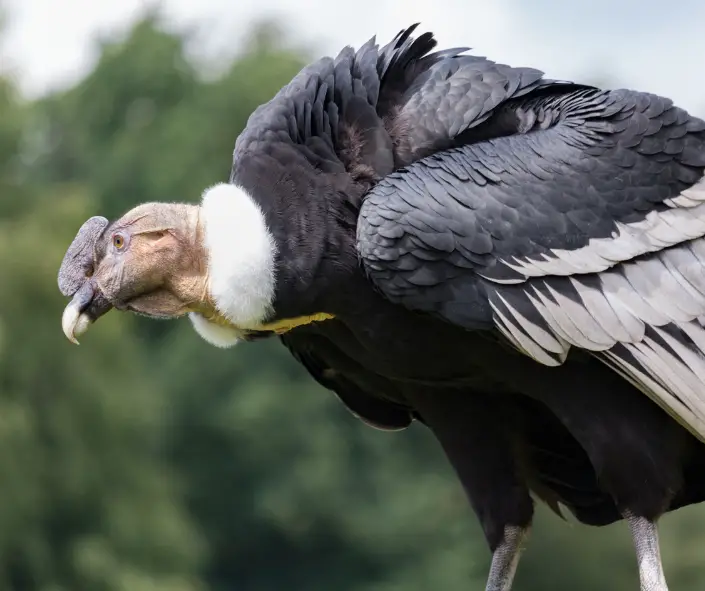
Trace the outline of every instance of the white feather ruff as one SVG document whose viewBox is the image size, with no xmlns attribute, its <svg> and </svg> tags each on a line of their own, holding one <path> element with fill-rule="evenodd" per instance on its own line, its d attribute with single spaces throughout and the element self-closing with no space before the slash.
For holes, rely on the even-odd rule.
<svg viewBox="0 0 705 591">
<path fill-rule="evenodd" d="M 271 312 L 275 286 L 275 264 L 276 244 L 268 228 L 263 214 L 259 206 L 245 190 L 236 185 L 221 183 L 206 190 L 203 195 L 201 207 L 201 219 L 204 229 L 204 242 L 208 255 L 209 291 L 219 312 L 237 326 L 245 328 L 253 328 L 263 323 Z"/>
<path fill-rule="evenodd" d="M 220 183 L 205 190 L 202 197 L 200 217 L 204 233 L 204 244 L 208 258 L 209 292 L 218 312 L 235 325 L 244 328 L 255 328 L 263 323 L 271 313 L 275 287 L 275 267 L 276 243 L 267 226 L 263 212 L 251 196 L 242 188 L 236 185 Z M 196 332 L 209 343 L 219 347 L 231 347 L 241 339 L 242 331 L 212 323 L 199 314 L 191 313 L 190 318 Z"/>
</svg>

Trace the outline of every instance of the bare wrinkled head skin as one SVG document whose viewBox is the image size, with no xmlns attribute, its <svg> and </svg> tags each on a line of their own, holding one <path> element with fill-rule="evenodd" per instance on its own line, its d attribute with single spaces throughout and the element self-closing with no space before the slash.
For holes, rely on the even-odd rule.
<svg viewBox="0 0 705 591">
<path fill-rule="evenodd" d="M 64 311 L 62 323 L 65 334 L 73 342 L 77 342 L 76 337 L 86 331 L 89 325 L 112 308 L 131 311 L 152 317 L 174 318 L 192 311 L 207 310 L 207 263 L 199 225 L 199 208 L 194 205 L 158 203 L 148 203 L 136 207 L 110 225 L 105 218 L 92 218 L 83 225 L 66 254 L 59 273 L 59 287 L 64 295 L 73 298 Z"/>
</svg>

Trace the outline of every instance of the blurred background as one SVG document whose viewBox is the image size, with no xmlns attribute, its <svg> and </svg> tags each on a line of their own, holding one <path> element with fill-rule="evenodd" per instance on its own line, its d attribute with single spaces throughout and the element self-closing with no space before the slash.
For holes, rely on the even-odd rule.
<svg viewBox="0 0 705 591">
<path fill-rule="evenodd" d="M 317 386 L 275 340 L 222 351 L 208 345 L 193 332 L 188 321 L 158 322 L 110 313 L 75 347 L 65 340 L 59 324 L 64 302 L 56 285 L 56 273 L 64 253 L 80 224 L 91 215 L 117 216 L 136 203 L 151 200 L 196 201 L 205 186 L 227 179 L 234 140 L 254 108 L 268 99 L 309 60 L 377 35 L 382 44 L 413 21 L 435 32 L 443 46 L 471 45 L 475 52 L 505 63 L 538 67 L 552 77 L 574 79 L 611 87 L 628 86 L 667 95 L 694 113 L 705 116 L 705 2 L 680 0 L 675 10 L 653 0 L 596 0 L 578 5 L 555 0 L 357 1 L 338 6 L 323 0 L 177 0 L 88 3 L 83 0 L 0 0 L 0 531 L 0 591 L 402 591 L 483 589 L 490 557 L 474 517 L 438 446 L 419 424 L 401 433 L 381 433 L 356 420 L 330 393 Z M 541 508 L 514 588 L 518 591 L 637 590 L 636 557 L 624 523 L 598 530 L 563 521 Z M 663 555 L 673 591 L 705 589 L 705 506 L 669 514 L 662 522 Z"/>
</svg>

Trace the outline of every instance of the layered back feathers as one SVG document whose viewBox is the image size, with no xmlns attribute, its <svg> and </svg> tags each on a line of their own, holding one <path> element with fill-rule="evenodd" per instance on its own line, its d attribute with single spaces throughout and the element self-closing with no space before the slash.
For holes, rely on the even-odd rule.
<svg viewBox="0 0 705 591">
<path fill-rule="evenodd" d="M 499 104 L 548 86 L 567 85 L 573 90 L 577 85 L 544 79 L 541 71 L 530 68 L 515 68 L 495 63 L 483 57 L 463 55 L 470 48 L 460 47 L 431 53 L 437 43 L 430 32 L 416 38 L 412 37 L 416 24 L 399 33 L 391 42 L 380 49 L 373 37 L 358 50 L 346 46 L 335 58 L 325 57 L 304 68 L 267 103 L 255 110 L 235 145 L 233 169 L 233 178 L 237 175 L 238 154 L 254 148 L 256 143 L 275 141 L 295 146 L 322 171 L 330 170 L 341 164 L 354 180 L 369 187 L 394 170 L 407 165 L 431 153 L 473 139 L 466 132 L 488 121 Z"/>
</svg>

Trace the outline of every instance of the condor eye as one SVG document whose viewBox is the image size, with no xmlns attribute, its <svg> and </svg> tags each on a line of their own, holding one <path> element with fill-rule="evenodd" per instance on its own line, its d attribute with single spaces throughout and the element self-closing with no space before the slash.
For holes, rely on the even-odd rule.
<svg viewBox="0 0 705 591">
<path fill-rule="evenodd" d="M 126 242 L 125 237 L 121 234 L 117 233 L 113 235 L 112 240 L 113 246 L 118 250 L 122 250 L 125 246 Z"/>
</svg>

